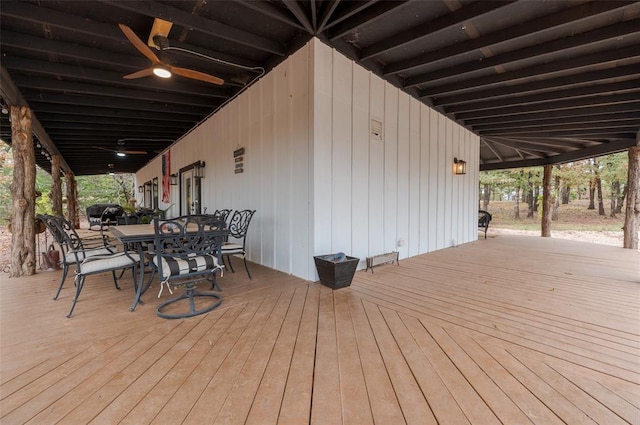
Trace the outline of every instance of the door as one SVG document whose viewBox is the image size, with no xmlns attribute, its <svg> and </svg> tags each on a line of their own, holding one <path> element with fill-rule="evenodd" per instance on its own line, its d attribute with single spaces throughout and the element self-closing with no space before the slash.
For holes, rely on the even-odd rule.
<svg viewBox="0 0 640 425">
<path fill-rule="evenodd" d="M 181 189 L 180 187 L 181 198 L 180 215 L 193 214 L 201 214 L 201 189 L 200 180 L 194 176 L 194 171 L 192 168 L 181 173 Z"/>
</svg>

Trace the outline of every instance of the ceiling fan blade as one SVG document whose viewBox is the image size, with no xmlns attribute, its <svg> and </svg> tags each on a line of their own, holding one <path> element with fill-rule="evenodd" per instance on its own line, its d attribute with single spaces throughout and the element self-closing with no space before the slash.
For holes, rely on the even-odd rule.
<svg viewBox="0 0 640 425">
<path fill-rule="evenodd" d="M 147 154 L 149 153 L 145 151 L 127 150 L 121 150 L 117 152 L 121 152 L 127 154 L 133 154 L 131 155 L 138 154 Z"/>
<path fill-rule="evenodd" d="M 112 149 L 99 146 L 92 146 L 93 148 L 113 153 L 121 153 L 134 155 L 135 154 L 148 154 L 148 152 L 144 151 L 129 150 L 123 149 Z"/>
<path fill-rule="evenodd" d="M 206 82 L 218 85 L 224 85 L 224 80 L 218 77 L 213 76 L 208 74 L 197 71 L 184 68 L 168 66 L 171 72 L 184 77 Z"/>
<path fill-rule="evenodd" d="M 117 150 L 106 148 L 99 146 L 91 146 L 94 148 L 101 150 L 103 150 L 114 153 L 118 151 Z"/>
<path fill-rule="evenodd" d="M 123 76 L 123 78 L 128 79 L 133 79 L 140 78 L 152 75 L 153 73 L 153 69 L 154 68 L 150 67 L 145 69 Z"/>
<path fill-rule="evenodd" d="M 127 26 L 123 24 L 118 24 L 121 30 L 127 38 L 134 46 L 138 50 L 146 57 L 155 64 L 161 62 L 158 58 L 148 46 Z"/>
<path fill-rule="evenodd" d="M 166 38 L 168 38 L 169 33 L 172 27 L 173 23 L 159 18 L 155 18 L 148 40 L 147 45 L 153 48 L 159 49 L 159 46 L 156 45 L 153 39 L 155 35 L 160 35 Z"/>
</svg>

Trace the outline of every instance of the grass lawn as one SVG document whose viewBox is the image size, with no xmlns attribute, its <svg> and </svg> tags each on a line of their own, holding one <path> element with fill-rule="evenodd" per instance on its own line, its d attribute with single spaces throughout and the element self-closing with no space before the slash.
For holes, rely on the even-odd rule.
<svg viewBox="0 0 640 425">
<path fill-rule="evenodd" d="M 551 223 L 551 229 L 560 231 L 565 230 L 588 231 L 618 231 L 622 233 L 622 228 L 624 224 L 624 214 L 619 214 L 614 218 L 609 217 L 609 200 L 605 200 L 605 216 L 599 216 L 597 208 L 593 210 L 587 210 L 588 200 L 574 200 L 566 205 L 559 205 L 559 220 Z M 514 202 L 508 201 L 490 201 L 488 210 L 492 215 L 491 227 L 518 230 L 540 230 L 540 219 L 537 214 L 530 218 L 526 217 L 528 204 L 520 202 L 520 219 L 514 219 Z"/>
</svg>

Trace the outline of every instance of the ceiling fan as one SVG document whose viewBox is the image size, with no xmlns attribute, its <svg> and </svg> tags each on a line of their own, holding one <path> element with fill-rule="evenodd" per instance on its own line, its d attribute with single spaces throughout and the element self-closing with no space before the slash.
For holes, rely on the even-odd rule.
<svg viewBox="0 0 640 425">
<path fill-rule="evenodd" d="M 115 153 L 118 156 L 123 157 L 130 154 L 132 155 L 137 154 L 148 154 L 148 152 L 139 150 L 131 150 L 125 149 L 124 144 L 124 142 L 118 140 L 118 144 L 119 148 L 117 149 L 112 149 L 99 146 L 93 146 L 94 148 L 111 152 Z"/>
<path fill-rule="evenodd" d="M 220 78 L 201 72 L 185 68 L 177 67 L 171 65 L 159 59 L 158 57 L 148 46 L 155 47 L 162 55 L 169 44 L 167 37 L 173 23 L 155 17 L 154 23 L 149 38 L 149 46 L 142 41 L 129 27 L 123 24 L 119 24 L 120 29 L 137 50 L 141 52 L 144 56 L 152 62 L 151 66 L 136 72 L 124 76 L 125 79 L 134 79 L 154 75 L 164 78 L 169 78 L 174 74 L 184 77 L 218 85 L 224 84 L 224 80 Z"/>
</svg>

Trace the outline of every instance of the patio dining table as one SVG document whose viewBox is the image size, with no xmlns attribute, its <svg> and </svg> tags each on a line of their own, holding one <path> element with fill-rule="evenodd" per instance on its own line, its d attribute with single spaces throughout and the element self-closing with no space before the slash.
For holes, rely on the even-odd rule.
<svg viewBox="0 0 640 425">
<path fill-rule="evenodd" d="M 144 262 L 145 255 L 143 247 L 145 243 L 154 243 L 155 233 L 154 222 L 150 224 L 139 224 L 111 227 L 109 229 L 113 236 L 121 242 L 126 254 L 135 250 L 142 262 Z M 135 294 L 133 302 L 129 311 L 134 311 L 138 304 L 142 302 L 141 297 L 146 291 L 152 283 L 151 279 L 145 284 L 144 282 L 145 268 L 143 263 L 139 269 L 139 274 L 137 282 L 135 284 Z M 228 229 L 220 229 L 220 236 L 221 240 L 230 234 Z M 219 244 L 216 254 L 220 263 L 222 263 L 222 258 Z"/>
</svg>

